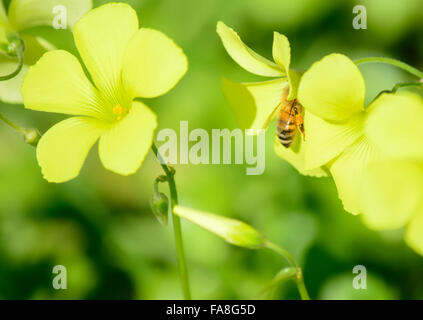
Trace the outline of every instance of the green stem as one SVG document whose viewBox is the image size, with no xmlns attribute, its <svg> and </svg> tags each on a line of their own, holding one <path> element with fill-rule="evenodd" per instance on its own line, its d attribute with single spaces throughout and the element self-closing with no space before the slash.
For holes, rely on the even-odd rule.
<svg viewBox="0 0 423 320">
<path fill-rule="evenodd" d="M 21 127 L 12 121 L 2 114 L 0 112 L 0 119 L 2 120 L 8 125 L 20 133 L 24 135 L 25 133 L 25 129 Z"/>
<path fill-rule="evenodd" d="M 397 91 L 401 88 L 406 87 L 410 87 L 414 86 L 417 87 L 421 87 L 423 86 L 423 82 L 407 82 L 405 83 L 399 83 L 395 85 L 391 91 L 391 92 L 395 93 Z"/>
<path fill-rule="evenodd" d="M 406 83 L 399 83 L 394 86 L 391 90 L 384 90 L 380 92 L 379 93 L 373 100 L 372 102 L 379 98 L 382 94 L 387 93 L 396 93 L 400 88 L 407 87 L 415 86 L 416 87 L 422 87 L 423 85 L 423 83 L 421 82 L 408 82 Z"/>
<path fill-rule="evenodd" d="M 296 281 L 298 290 L 303 301 L 304 300 L 310 300 L 310 297 L 306 288 L 302 271 L 301 267 L 300 269 L 299 267 Z"/>
<path fill-rule="evenodd" d="M 358 59 L 354 61 L 357 65 L 361 64 L 370 63 L 380 63 L 389 64 L 395 66 L 404 70 L 411 74 L 412 74 L 421 79 L 423 79 L 423 72 L 401 61 L 395 59 L 384 57 L 368 57 L 364 58 Z"/>
<path fill-rule="evenodd" d="M 171 208 L 173 225 L 177 256 L 179 273 L 181 278 L 183 292 L 185 300 L 191 300 L 191 295 L 189 286 L 188 271 L 184 251 L 182 235 L 180 218 L 174 212 L 174 208 L 178 203 L 178 198 L 175 180 L 174 179 L 174 171 L 163 162 L 157 148 L 153 142 L 152 150 L 158 160 L 166 175 L 169 187 L 171 199 Z"/>
<path fill-rule="evenodd" d="M 297 271 L 295 279 L 298 291 L 302 300 L 310 300 L 310 298 L 304 282 L 304 280 L 302 270 L 300 267 L 298 267 L 295 260 L 289 252 L 275 244 L 267 240 L 265 246 L 270 249 L 278 253 L 286 259 L 292 267 L 296 269 Z"/>
<path fill-rule="evenodd" d="M 37 146 L 39 139 L 40 141 L 41 135 L 39 132 L 36 128 L 23 128 L 18 125 L 0 113 L 0 119 L 2 120 L 8 125 L 17 131 L 22 135 L 25 142 L 26 143 L 33 146 Z"/>
</svg>

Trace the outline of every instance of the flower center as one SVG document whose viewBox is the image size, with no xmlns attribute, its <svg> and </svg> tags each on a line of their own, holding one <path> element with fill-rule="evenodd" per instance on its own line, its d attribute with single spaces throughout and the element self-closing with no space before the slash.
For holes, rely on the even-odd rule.
<svg viewBox="0 0 423 320">
<path fill-rule="evenodd" d="M 121 104 L 118 104 L 114 106 L 112 110 L 113 115 L 115 116 L 118 121 L 122 119 L 124 115 L 126 115 L 128 111 L 129 110 L 125 107 L 122 107 Z"/>
</svg>

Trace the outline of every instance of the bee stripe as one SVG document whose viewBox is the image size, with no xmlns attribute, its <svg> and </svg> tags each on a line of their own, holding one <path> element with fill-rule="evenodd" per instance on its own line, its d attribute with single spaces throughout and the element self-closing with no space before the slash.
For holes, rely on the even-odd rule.
<svg viewBox="0 0 423 320">
<path fill-rule="evenodd" d="M 291 145 L 293 141 L 291 140 L 279 140 L 280 143 L 284 146 L 289 146 Z"/>
<path fill-rule="evenodd" d="M 282 145 L 287 148 L 289 148 L 291 146 L 292 142 L 293 141 L 288 141 L 286 142 L 280 141 L 281 145 Z"/>
<path fill-rule="evenodd" d="M 285 132 L 281 131 L 277 133 L 279 135 L 277 136 L 288 137 L 293 137 L 294 135 L 293 133 L 295 132 Z"/>
<path fill-rule="evenodd" d="M 283 144 L 285 143 L 289 143 L 293 141 L 292 137 L 282 137 L 278 136 L 278 140 Z"/>
</svg>

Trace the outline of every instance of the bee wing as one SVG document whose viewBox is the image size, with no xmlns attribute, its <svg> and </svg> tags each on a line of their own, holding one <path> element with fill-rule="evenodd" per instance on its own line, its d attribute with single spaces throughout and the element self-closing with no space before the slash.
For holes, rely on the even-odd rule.
<svg viewBox="0 0 423 320">
<path fill-rule="evenodd" d="M 266 120 L 264 124 L 264 127 L 267 128 L 269 124 L 277 113 L 278 113 L 281 107 L 282 103 L 282 102 L 278 104 Z"/>
</svg>

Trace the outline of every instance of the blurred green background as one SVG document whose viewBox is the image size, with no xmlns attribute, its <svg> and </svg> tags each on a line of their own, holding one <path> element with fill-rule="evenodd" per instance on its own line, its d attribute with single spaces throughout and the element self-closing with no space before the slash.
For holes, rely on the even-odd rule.
<svg viewBox="0 0 423 320">
<path fill-rule="evenodd" d="M 43 180 L 35 158 L 35 149 L 25 144 L 14 131 L 0 122 L 0 299 L 182 299 L 177 270 L 172 228 L 159 225 L 149 208 L 153 179 L 163 172 L 151 154 L 138 173 L 130 177 L 122 177 L 107 171 L 101 165 L 94 147 L 80 175 L 75 181 L 59 185 L 49 184 Z M 161 30 L 175 40 L 186 52 L 190 65 L 189 71 L 177 87 L 165 96 L 145 102 L 158 114 L 160 128 L 179 128 L 179 120 L 188 120 L 190 129 L 236 128 L 236 122 L 221 92 L 221 76 L 236 81 L 261 81 L 236 65 L 226 53 L 215 31 L 217 21 L 221 20 L 236 30 L 247 44 L 266 57 L 271 57 L 273 30 L 286 34 L 291 41 L 293 68 L 305 69 L 313 62 L 332 52 L 344 53 L 353 58 L 382 55 L 399 58 L 423 70 L 423 2 L 419 0 L 368 0 L 354 1 L 308 0 L 297 1 L 285 0 L 127 0 L 138 12 L 141 25 Z M 289 250 L 304 268 L 305 280 L 313 299 L 423 299 L 423 260 L 402 242 L 402 231 L 375 232 L 365 228 L 359 218 L 344 212 L 332 180 L 303 177 L 275 155 L 272 147 L 275 130 L 272 124 L 267 133 L 266 171 L 262 176 L 246 176 L 244 165 L 178 165 L 176 178 L 181 204 L 246 221 L 264 233 L 268 238 Z M 215 236 L 187 222 L 183 222 L 183 232 L 193 297 L 199 299 L 253 299 L 284 265 L 284 261 L 269 250 L 251 251 L 231 246 Z M 389 66 L 366 65 L 361 67 L 366 81 L 368 102 L 379 92 L 409 78 L 402 72 Z M 2 104 L 0 110 L 21 125 L 38 128 L 43 132 L 64 116 L 27 111 L 20 106 Z M 68 267 L 68 289 L 56 291 L 52 287 L 52 267 L 58 264 Z M 354 30 L 352 9 L 357 3 L 367 6 L 368 30 Z M 365 265 L 368 273 L 367 290 L 352 290 L 353 266 Z M 73 50 L 71 38 L 63 33 L 42 30 L 60 47 Z M 295 287 L 289 283 L 280 286 L 274 297 L 282 299 L 298 299 Z M 94 0 L 95 7 L 109 1 Z"/>
</svg>

